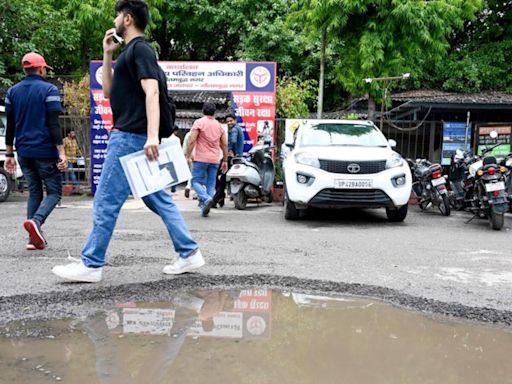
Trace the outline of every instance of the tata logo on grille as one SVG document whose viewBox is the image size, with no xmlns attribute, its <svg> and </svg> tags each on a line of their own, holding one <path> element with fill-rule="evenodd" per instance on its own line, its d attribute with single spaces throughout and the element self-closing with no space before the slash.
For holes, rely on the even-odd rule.
<svg viewBox="0 0 512 384">
<path fill-rule="evenodd" d="M 355 174 L 360 172 L 360 168 L 359 164 L 353 163 L 351 165 L 350 163 L 347 167 L 348 172 Z"/>
</svg>

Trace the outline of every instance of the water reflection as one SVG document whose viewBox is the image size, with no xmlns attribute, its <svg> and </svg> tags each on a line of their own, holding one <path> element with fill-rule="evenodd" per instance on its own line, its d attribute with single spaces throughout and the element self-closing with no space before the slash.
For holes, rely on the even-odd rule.
<svg viewBox="0 0 512 384">
<path fill-rule="evenodd" d="M 204 290 L 176 294 L 166 302 L 150 303 L 122 303 L 81 321 L 50 323 L 50 328 L 64 330 L 53 339 L 18 338 L 0 340 L 0 383 L 37 383 L 54 382 L 56 377 L 71 383 L 181 383 L 466 383 L 512 383 L 512 368 L 508 362 L 512 349 L 512 334 L 506 330 L 452 321 L 445 318 L 439 320 L 372 301 L 255 288 L 240 290 Z"/>
<path fill-rule="evenodd" d="M 247 289 L 239 291 L 208 290 L 182 294 L 165 303 L 128 303 L 118 304 L 114 309 L 87 319 L 84 323 L 85 331 L 94 345 L 96 356 L 96 370 L 101 383 L 134 383 L 143 379 L 150 383 L 159 383 L 164 381 L 170 367 L 178 356 L 185 343 L 187 336 L 196 339 L 206 337 L 233 339 L 241 339 L 245 337 L 260 338 L 270 337 L 272 290 L 265 289 Z M 152 341 L 153 347 L 151 353 L 142 358 L 141 377 L 137 376 L 134 381 L 128 374 L 119 356 L 121 352 L 116 343 L 114 335 L 167 336 Z"/>
<path fill-rule="evenodd" d="M 179 296 L 167 303 L 127 303 L 116 305 L 115 309 L 107 312 L 104 316 L 106 325 L 111 333 L 117 333 L 147 335 L 166 335 L 176 337 L 181 334 L 193 337 L 210 337 L 240 339 L 244 337 L 266 337 L 270 335 L 272 297 L 271 289 L 247 289 L 239 291 L 223 291 L 219 290 L 197 291 L 192 294 L 186 293 Z"/>
</svg>

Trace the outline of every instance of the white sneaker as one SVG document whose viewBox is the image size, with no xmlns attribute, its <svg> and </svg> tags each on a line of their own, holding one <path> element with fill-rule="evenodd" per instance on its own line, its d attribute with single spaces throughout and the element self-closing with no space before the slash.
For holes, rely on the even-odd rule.
<svg viewBox="0 0 512 384">
<path fill-rule="evenodd" d="M 175 275 L 185 273 L 197 269 L 201 267 L 206 263 L 202 255 L 200 250 L 197 250 L 193 255 L 186 258 L 179 257 L 177 261 L 174 264 L 165 266 L 163 270 L 163 274 L 168 274 Z"/>
<path fill-rule="evenodd" d="M 86 282 L 93 283 L 101 281 L 102 277 L 102 268 L 90 268 L 85 266 L 81 260 L 79 262 L 75 262 L 65 265 L 56 266 L 51 270 L 54 274 L 62 278 L 70 281 L 79 282 Z"/>
</svg>

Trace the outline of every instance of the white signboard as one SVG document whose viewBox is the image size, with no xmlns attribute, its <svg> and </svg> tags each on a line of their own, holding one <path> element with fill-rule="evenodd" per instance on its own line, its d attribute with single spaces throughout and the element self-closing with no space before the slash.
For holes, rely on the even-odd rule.
<svg viewBox="0 0 512 384">
<path fill-rule="evenodd" d="M 170 309 L 154 309 L 132 308 L 123 308 L 123 332 L 126 333 L 142 334 L 161 335 L 169 335 L 173 326 L 173 323 L 175 315 L 175 311 Z"/>
<path fill-rule="evenodd" d="M 221 312 L 213 317 L 213 325 L 212 329 L 205 330 L 202 325 L 202 322 L 198 319 L 190 329 L 187 336 L 198 337 L 205 337 L 205 336 L 221 338 L 236 338 L 238 339 L 243 337 L 243 313 L 239 312 Z"/>
<path fill-rule="evenodd" d="M 167 78 L 169 91 L 188 91 L 202 91 L 206 90 L 215 91 L 244 91 L 246 87 L 246 64 L 241 62 L 159 62 L 159 64 L 166 74 Z M 270 71 L 268 81 L 271 80 Z"/>
</svg>

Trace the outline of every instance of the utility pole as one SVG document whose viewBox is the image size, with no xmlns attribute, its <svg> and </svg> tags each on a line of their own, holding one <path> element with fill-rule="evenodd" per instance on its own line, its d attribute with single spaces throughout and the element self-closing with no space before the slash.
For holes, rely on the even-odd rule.
<svg viewBox="0 0 512 384">
<path fill-rule="evenodd" d="M 323 111 L 323 104 L 324 88 L 325 66 L 326 45 L 327 43 L 327 34 L 326 29 L 322 31 L 321 41 L 320 64 L 320 75 L 319 82 L 317 114 L 317 119 L 321 119 Z"/>
<path fill-rule="evenodd" d="M 406 80 L 410 78 L 410 73 L 405 73 L 400 76 L 389 76 L 385 77 L 367 78 L 363 80 L 368 84 L 369 84 L 375 81 L 383 81 L 383 97 L 381 105 L 380 123 L 379 127 L 382 132 L 383 127 L 384 113 L 384 108 L 385 102 L 387 98 L 387 89 L 389 81 L 398 80 Z"/>
</svg>

